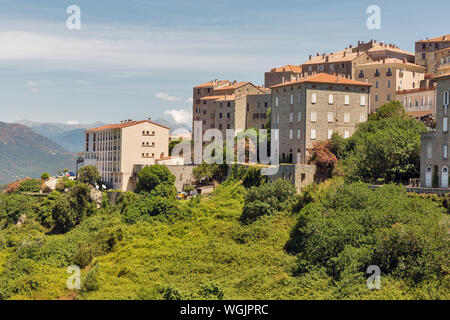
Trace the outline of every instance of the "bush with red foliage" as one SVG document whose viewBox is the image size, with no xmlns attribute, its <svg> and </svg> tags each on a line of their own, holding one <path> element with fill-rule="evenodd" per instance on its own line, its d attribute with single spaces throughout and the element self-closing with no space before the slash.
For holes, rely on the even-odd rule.
<svg viewBox="0 0 450 320">
<path fill-rule="evenodd" d="M 22 183 L 28 180 L 32 180 L 30 179 L 32 178 L 28 177 L 26 178 L 12 182 L 13 183 L 10 183 L 5 191 L 5 193 L 10 194 L 16 192 L 18 188 L 19 188 Z"/>
<path fill-rule="evenodd" d="M 337 156 L 330 151 L 331 141 L 321 141 L 313 144 L 312 155 L 307 163 L 316 165 L 318 175 L 323 179 L 331 177 L 333 170 L 338 162 Z"/>
</svg>

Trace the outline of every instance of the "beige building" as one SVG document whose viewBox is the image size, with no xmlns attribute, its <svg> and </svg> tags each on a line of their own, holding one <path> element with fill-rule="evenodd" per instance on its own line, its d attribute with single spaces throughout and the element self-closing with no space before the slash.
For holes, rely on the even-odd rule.
<svg viewBox="0 0 450 320">
<path fill-rule="evenodd" d="M 394 58 L 388 58 L 376 62 L 372 62 L 355 66 L 356 79 L 372 84 L 370 107 L 370 113 L 375 112 L 379 107 L 388 102 L 396 99 L 396 92 L 406 90 L 420 88 L 421 83 L 425 78 L 425 68 L 412 63 Z"/>
<path fill-rule="evenodd" d="M 437 71 L 437 75 L 444 75 L 450 73 L 450 47 L 448 47 L 448 48 L 440 50 L 437 53 L 437 57 L 436 61 L 437 65 L 436 67 Z"/>
<path fill-rule="evenodd" d="M 256 86 L 249 82 L 213 81 L 194 87 L 193 121 L 202 121 L 202 136 L 207 129 L 215 128 L 221 130 L 225 137 L 226 129 L 235 129 L 262 128 L 267 120 L 266 115 L 271 101 L 270 90 L 263 87 Z M 199 133 L 194 132 L 194 136 Z"/>
<path fill-rule="evenodd" d="M 91 164 L 94 158 L 98 170 L 102 178 L 103 183 L 112 188 L 124 191 L 129 191 L 134 190 L 136 183 L 136 177 L 139 170 L 146 166 L 155 164 L 156 160 L 168 157 L 169 128 L 153 122 L 149 120 L 139 121 L 126 120 L 118 124 L 113 124 L 91 129 L 85 131 L 85 148 L 84 157 L 91 160 Z"/>
<path fill-rule="evenodd" d="M 439 61 L 437 56 L 439 51 L 446 48 L 450 48 L 450 34 L 446 34 L 448 35 L 440 36 L 435 38 L 417 41 L 415 44 L 415 63 L 424 67 L 427 69 L 426 73 L 437 74 L 437 65 Z"/>
<path fill-rule="evenodd" d="M 286 81 L 290 81 L 292 76 L 297 76 L 301 75 L 302 71 L 302 70 L 301 66 L 293 65 L 288 65 L 278 68 L 274 68 L 270 70 L 271 71 L 265 73 L 265 87 L 268 88 L 275 85 L 283 83 Z"/>
<path fill-rule="evenodd" d="M 385 58 L 395 58 L 403 60 L 404 59 L 409 62 L 414 62 L 414 55 L 406 51 L 400 49 L 396 46 L 392 44 L 387 44 L 374 40 L 370 40 L 372 41 L 365 43 L 360 40 L 355 48 L 351 45 L 346 49 L 328 54 L 319 54 L 318 52 L 314 58 L 311 54 L 308 61 L 301 65 L 302 69 L 304 75 L 310 75 L 317 73 L 342 74 L 352 79 L 356 79 L 356 76 L 354 68 L 358 65 L 376 61 Z"/>
<path fill-rule="evenodd" d="M 422 121 L 428 118 L 434 118 L 436 114 L 436 87 L 434 85 L 421 88 L 398 91 L 396 93 L 396 97 L 395 99 L 401 102 L 405 108 L 406 113 L 410 116 L 418 120 L 418 121 Z"/>
<path fill-rule="evenodd" d="M 448 173 L 449 169 L 448 150 L 448 146 L 450 142 L 450 136 L 448 132 L 448 117 L 450 101 L 450 74 L 434 78 L 437 82 L 436 97 L 436 127 L 434 131 L 422 135 L 421 142 L 421 183 L 422 187 L 431 187 L 448 188 L 449 184 L 449 177 Z"/>
<path fill-rule="evenodd" d="M 369 108 L 370 84 L 349 79 L 344 77 L 322 73 L 303 78 L 296 79 L 272 87 L 272 114 L 271 119 L 272 129 L 279 129 L 280 155 L 282 162 L 305 164 L 309 159 L 311 150 L 315 141 L 323 141 L 331 138 L 332 134 L 336 132 L 345 138 L 350 137 L 354 132 L 358 123 L 367 121 Z"/>
</svg>

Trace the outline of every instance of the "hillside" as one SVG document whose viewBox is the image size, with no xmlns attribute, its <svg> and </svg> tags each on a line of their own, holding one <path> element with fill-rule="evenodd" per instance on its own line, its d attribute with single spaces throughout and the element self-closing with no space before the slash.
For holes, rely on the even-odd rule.
<svg viewBox="0 0 450 320">
<path fill-rule="evenodd" d="M 48 172 L 54 174 L 59 170 L 66 168 L 75 169 L 75 163 L 76 155 L 69 152 L 56 143 L 23 125 L 17 124 L 12 124 L 0 122 L 0 184 L 4 184 L 11 181 L 24 176 L 39 177 L 44 172 Z"/>
</svg>

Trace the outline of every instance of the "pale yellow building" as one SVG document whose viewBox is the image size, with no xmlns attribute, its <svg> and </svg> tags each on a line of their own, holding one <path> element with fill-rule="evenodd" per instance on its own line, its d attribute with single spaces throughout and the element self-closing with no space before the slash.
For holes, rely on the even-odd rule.
<svg viewBox="0 0 450 320">
<path fill-rule="evenodd" d="M 265 87 L 268 88 L 275 85 L 283 83 L 286 81 L 290 81 L 292 76 L 298 76 L 302 74 L 302 68 L 301 66 L 293 65 L 287 65 L 277 68 L 272 68 L 269 72 L 265 72 Z"/>
<path fill-rule="evenodd" d="M 370 112 L 372 113 L 376 111 L 379 107 L 388 102 L 396 100 L 396 92 L 406 90 L 420 88 L 421 83 L 425 78 L 426 69 L 424 67 L 402 60 L 394 58 L 389 58 L 374 62 L 372 62 L 355 66 L 356 79 L 365 82 L 372 84 L 370 106 Z"/>
<path fill-rule="evenodd" d="M 165 158 L 169 156 L 169 128 L 149 120 L 137 121 L 127 120 L 117 124 L 113 124 L 91 129 L 85 131 L 85 157 L 89 157 L 90 163 L 94 160 L 97 168 L 102 178 L 103 183 L 112 188 L 124 191 L 130 191 L 135 189 L 137 174 L 143 167 L 155 164 L 156 160 Z"/>
<path fill-rule="evenodd" d="M 436 68 L 437 72 L 436 72 L 438 76 L 441 75 L 450 74 L 450 47 L 448 47 L 448 48 L 440 50 L 437 52 L 436 61 Z"/>
<path fill-rule="evenodd" d="M 358 123 L 367 121 L 369 108 L 370 84 L 349 79 L 344 77 L 322 73 L 303 78 L 299 78 L 272 87 L 272 100 L 271 129 L 278 129 L 279 149 L 281 161 L 285 163 L 294 163 L 305 164 L 309 159 L 314 142 L 331 139 L 333 133 L 337 133 L 345 138 L 350 137 L 354 132 Z M 275 139 L 274 132 L 271 139 Z"/>
</svg>

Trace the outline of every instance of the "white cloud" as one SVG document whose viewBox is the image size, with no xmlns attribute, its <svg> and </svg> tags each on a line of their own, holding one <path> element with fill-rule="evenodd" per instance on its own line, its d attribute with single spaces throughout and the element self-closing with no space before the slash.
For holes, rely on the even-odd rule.
<svg viewBox="0 0 450 320">
<path fill-rule="evenodd" d="M 155 97 L 166 101 L 170 101 L 173 102 L 182 100 L 183 99 L 174 96 L 170 96 L 169 94 L 162 92 L 155 94 Z"/>
<path fill-rule="evenodd" d="M 171 117 L 176 124 L 185 124 L 189 125 L 190 124 L 192 120 L 192 116 L 191 112 L 181 109 L 180 110 L 172 109 L 173 110 L 168 110 L 164 112 L 164 115 L 169 116 Z"/>
<path fill-rule="evenodd" d="M 190 97 L 186 99 L 186 103 L 193 103 L 193 99 L 194 98 Z"/>
<path fill-rule="evenodd" d="M 66 121 L 66 124 L 69 125 L 77 125 L 80 123 L 78 121 L 70 120 Z"/>
</svg>

